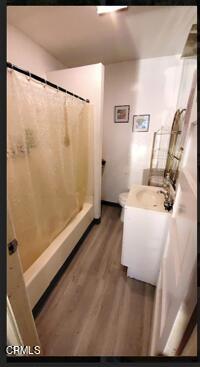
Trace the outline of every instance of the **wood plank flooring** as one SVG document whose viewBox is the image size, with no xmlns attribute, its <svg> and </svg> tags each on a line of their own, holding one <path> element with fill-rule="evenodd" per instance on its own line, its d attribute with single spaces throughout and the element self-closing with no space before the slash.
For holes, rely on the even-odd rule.
<svg viewBox="0 0 200 367">
<path fill-rule="evenodd" d="M 57 285 L 53 290 L 36 319 L 36 325 L 45 356 L 143 356 L 148 355 L 148 349 L 155 287 L 127 277 L 125 268 L 120 264 L 122 236 L 122 224 L 120 220 L 120 209 L 116 207 L 102 206 L 102 220 L 100 224 L 94 226 Z"/>
</svg>

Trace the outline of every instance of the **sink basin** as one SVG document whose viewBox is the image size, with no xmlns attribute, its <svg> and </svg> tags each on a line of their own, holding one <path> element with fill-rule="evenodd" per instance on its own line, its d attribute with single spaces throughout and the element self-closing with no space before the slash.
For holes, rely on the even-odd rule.
<svg viewBox="0 0 200 367">
<path fill-rule="evenodd" d="M 161 205 L 163 205 L 163 194 L 161 194 L 159 189 L 157 187 L 157 191 L 153 191 L 145 188 L 146 189 L 142 189 L 137 192 L 136 191 L 136 196 L 137 200 L 141 202 L 142 205 L 146 205 L 155 207 Z"/>
<path fill-rule="evenodd" d="M 160 192 L 161 188 L 160 187 L 150 186 L 137 185 L 133 185 L 133 186 L 130 191 L 126 202 L 126 206 L 131 206 L 146 209 L 159 211 L 164 212 L 166 212 L 164 208 L 164 195 Z"/>
</svg>

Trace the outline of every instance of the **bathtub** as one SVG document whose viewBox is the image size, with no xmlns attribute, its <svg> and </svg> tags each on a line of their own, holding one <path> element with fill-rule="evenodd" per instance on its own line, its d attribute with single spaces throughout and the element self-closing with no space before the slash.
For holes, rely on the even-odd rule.
<svg viewBox="0 0 200 367">
<path fill-rule="evenodd" d="M 83 209 L 79 212 L 76 216 L 60 234 L 56 238 L 40 256 L 25 272 L 24 275 L 25 284 L 31 307 L 33 309 L 47 288 L 54 277 L 82 236 L 91 222 L 93 221 L 94 215 L 93 205 L 89 203 L 84 203 Z"/>
</svg>

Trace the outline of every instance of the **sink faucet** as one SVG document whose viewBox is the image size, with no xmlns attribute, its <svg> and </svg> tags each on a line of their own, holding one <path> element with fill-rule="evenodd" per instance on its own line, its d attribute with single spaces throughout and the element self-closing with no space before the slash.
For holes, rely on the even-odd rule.
<svg viewBox="0 0 200 367">
<path fill-rule="evenodd" d="M 159 190 L 158 193 L 160 193 L 164 195 L 164 204 L 165 210 L 166 210 L 170 211 L 173 207 L 174 200 L 173 199 L 170 193 L 171 185 L 170 178 L 168 173 L 166 176 L 166 179 L 163 185 L 163 189 L 165 190 Z"/>
<path fill-rule="evenodd" d="M 168 190 L 164 191 L 163 190 L 159 190 L 158 193 L 160 193 L 164 195 L 166 201 L 167 199 L 168 201 L 170 194 L 169 196 L 169 191 Z"/>
<path fill-rule="evenodd" d="M 159 190 L 158 193 L 160 193 L 164 195 L 164 206 L 165 210 L 170 211 L 173 207 L 173 202 L 174 202 L 171 196 L 170 195 L 169 189 L 168 189 L 164 191 L 163 190 Z"/>
</svg>

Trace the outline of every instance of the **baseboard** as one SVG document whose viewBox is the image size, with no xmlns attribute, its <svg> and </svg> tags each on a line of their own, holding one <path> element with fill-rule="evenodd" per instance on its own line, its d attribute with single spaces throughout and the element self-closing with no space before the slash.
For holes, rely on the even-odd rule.
<svg viewBox="0 0 200 367">
<path fill-rule="evenodd" d="M 101 217 L 99 218 L 94 218 L 93 220 L 94 224 L 100 224 L 101 222 Z"/>
<path fill-rule="evenodd" d="M 70 254 L 67 258 L 64 263 L 58 271 L 43 294 L 42 295 L 34 307 L 32 311 L 34 318 L 36 318 L 46 301 L 50 294 L 57 284 L 61 277 L 68 267 L 86 238 L 89 233 L 95 224 L 96 224 L 100 223 L 101 219 L 101 218 L 97 219 L 93 219 L 93 220 L 89 225 L 76 245 L 73 249 Z"/>
<path fill-rule="evenodd" d="M 119 203 L 111 202 L 112 201 L 101 200 L 101 204 L 104 205 L 112 206 L 121 208 L 121 207 Z"/>
</svg>

